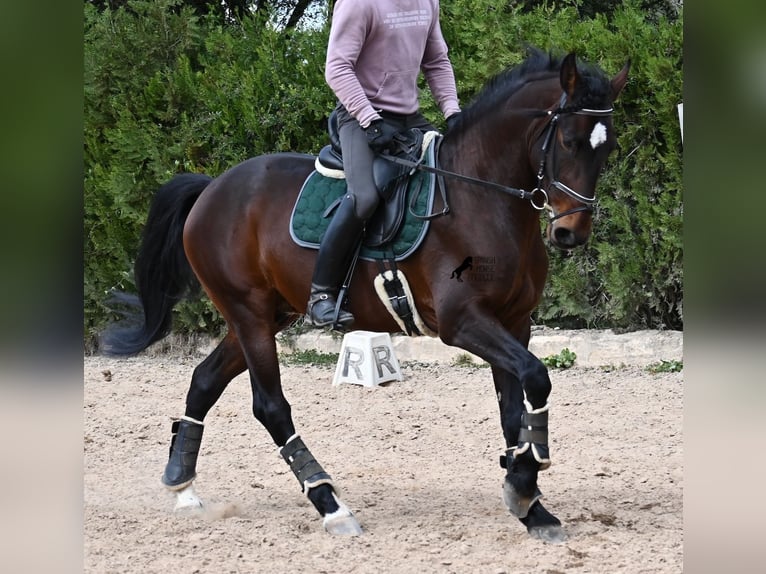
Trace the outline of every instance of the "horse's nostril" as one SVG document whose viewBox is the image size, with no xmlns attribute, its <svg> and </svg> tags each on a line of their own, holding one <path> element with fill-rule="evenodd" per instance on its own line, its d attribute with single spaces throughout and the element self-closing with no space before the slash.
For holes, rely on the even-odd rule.
<svg viewBox="0 0 766 574">
<path fill-rule="evenodd" d="M 554 230 L 553 237 L 554 235 L 554 241 L 558 246 L 568 248 L 576 246 L 577 242 L 575 234 L 570 229 L 559 227 Z"/>
</svg>

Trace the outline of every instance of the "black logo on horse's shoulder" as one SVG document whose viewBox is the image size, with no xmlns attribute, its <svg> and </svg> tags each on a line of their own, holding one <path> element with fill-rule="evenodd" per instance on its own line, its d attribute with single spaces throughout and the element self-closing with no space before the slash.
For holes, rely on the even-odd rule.
<svg viewBox="0 0 766 574">
<path fill-rule="evenodd" d="M 463 282 L 461 275 L 465 270 L 473 268 L 473 257 L 468 255 L 464 260 L 459 267 L 456 268 L 452 273 L 450 278 L 456 278 L 458 282 Z"/>
</svg>

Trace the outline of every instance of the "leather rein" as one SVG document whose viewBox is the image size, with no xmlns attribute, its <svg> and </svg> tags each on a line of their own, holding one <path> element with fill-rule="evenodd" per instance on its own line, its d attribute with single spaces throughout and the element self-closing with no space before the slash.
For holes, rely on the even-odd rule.
<svg viewBox="0 0 766 574">
<path fill-rule="evenodd" d="M 533 208 L 539 211 L 547 210 L 551 221 L 582 211 L 590 211 L 597 198 L 583 196 L 557 179 L 552 172 L 554 160 L 555 146 L 551 144 L 558 126 L 560 115 L 571 114 L 593 116 L 610 116 L 613 112 L 613 108 L 598 109 L 580 108 L 565 108 L 567 96 L 563 93 L 556 109 L 537 113 L 549 116 L 542 148 L 543 154 L 537 174 L 537 185 L 532 191 L 528 191 L 488 181 L 425 165 L 421 161 L 414 161 L 382 153 L 381 157 L 396 164 L 411 168 L 410 175 L 416 170 L 437 174 L 444 207 L 441 212 L 424 215 L 411 214 L 421 219 L 431 219 L 449 213 L 450 209 L 447 200 L 443 178 L 445 177 L 496 190 L 530 202 Z M 556 215 L 548 200 L 548 194 L 543 187 L 543 179 L 547 176 L 551 185 L 567 195 L 584 204 Z M 437 146 L 442 142 L 438 139 Z M 438 148 L 435 155 L 438 157 Z"/>
</svg>

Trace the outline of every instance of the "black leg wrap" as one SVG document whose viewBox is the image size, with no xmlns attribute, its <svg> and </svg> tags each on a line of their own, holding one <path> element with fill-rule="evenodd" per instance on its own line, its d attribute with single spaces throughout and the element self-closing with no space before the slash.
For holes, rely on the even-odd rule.
<svg viewBox="0 0 766 574">
<path fill-rule="evenodd" d="M 322 484 L 329 484 L 334 491 L 335 488 L 330 477 L 316 460 L 299 436 L 296 436 L 280 449 L 280 453 L 284 459 L 289 465 L 299 482 L 304 493 L 308 493 L 309 489 Z"/>
<path fill-rule="evenodd" d="M 204 426 L 181 418 L 172 423 L 172 436 L 168 462 L 161 480 L 164 485 L 173 490 L 179 490 L 193 481 L 196 476 L 196 464 L 201 442 Z"/>
<path fill-rule="evenodd" d="M 530 442 L 547 445 L 548 439 L 548 411 L 540 413 L 532 413 L 526 412 L 522 413 L 521 429 L 519 435 L 519 443 Z"/>
<path fill-rule="evenodd" d="M 534 458 L 540 465 L 540 470 L 546 469 L 551 465 L 548 443 L 548 411 L 546 406 L 536 412 L 523 412 L 521 419 L 521 428 L 519 432 L 518 445 L 513 453 L 514 457 L 520 456 L 530 450 Z"/>
</svg>

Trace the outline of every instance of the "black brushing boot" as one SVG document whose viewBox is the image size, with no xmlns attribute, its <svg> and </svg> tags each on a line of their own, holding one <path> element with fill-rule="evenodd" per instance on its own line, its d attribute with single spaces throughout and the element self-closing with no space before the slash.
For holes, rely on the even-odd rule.
<svg viewBox="0 0 766 574">
<path fill-rule="evenodd" d="M 338 207 L 322 239 L 314 270 L 307 310 L 308 323 L 318 327 L 323 327 L 335 324 L 345 327 L 354 321 L 353 315 L 344 309 L 339 310 L 337 322 L 335 319 L 335 311 L 339 290 L 347 272 L 358 243 L 364 230 L 365 220 L 360 219 L 355 212 L 355 199 L 347 193 Z"/>
<path fill-rule="evenodd" d="M 169 458 L 166 468 L 161 480 L 164 485 L 172 490 L 180 490 L 192 482 L 196 476 L 196 464 L 201 442 L 204 426 L 205 425 L 185 419 L 172 422 L 172 435 Z"/>
</svg>

